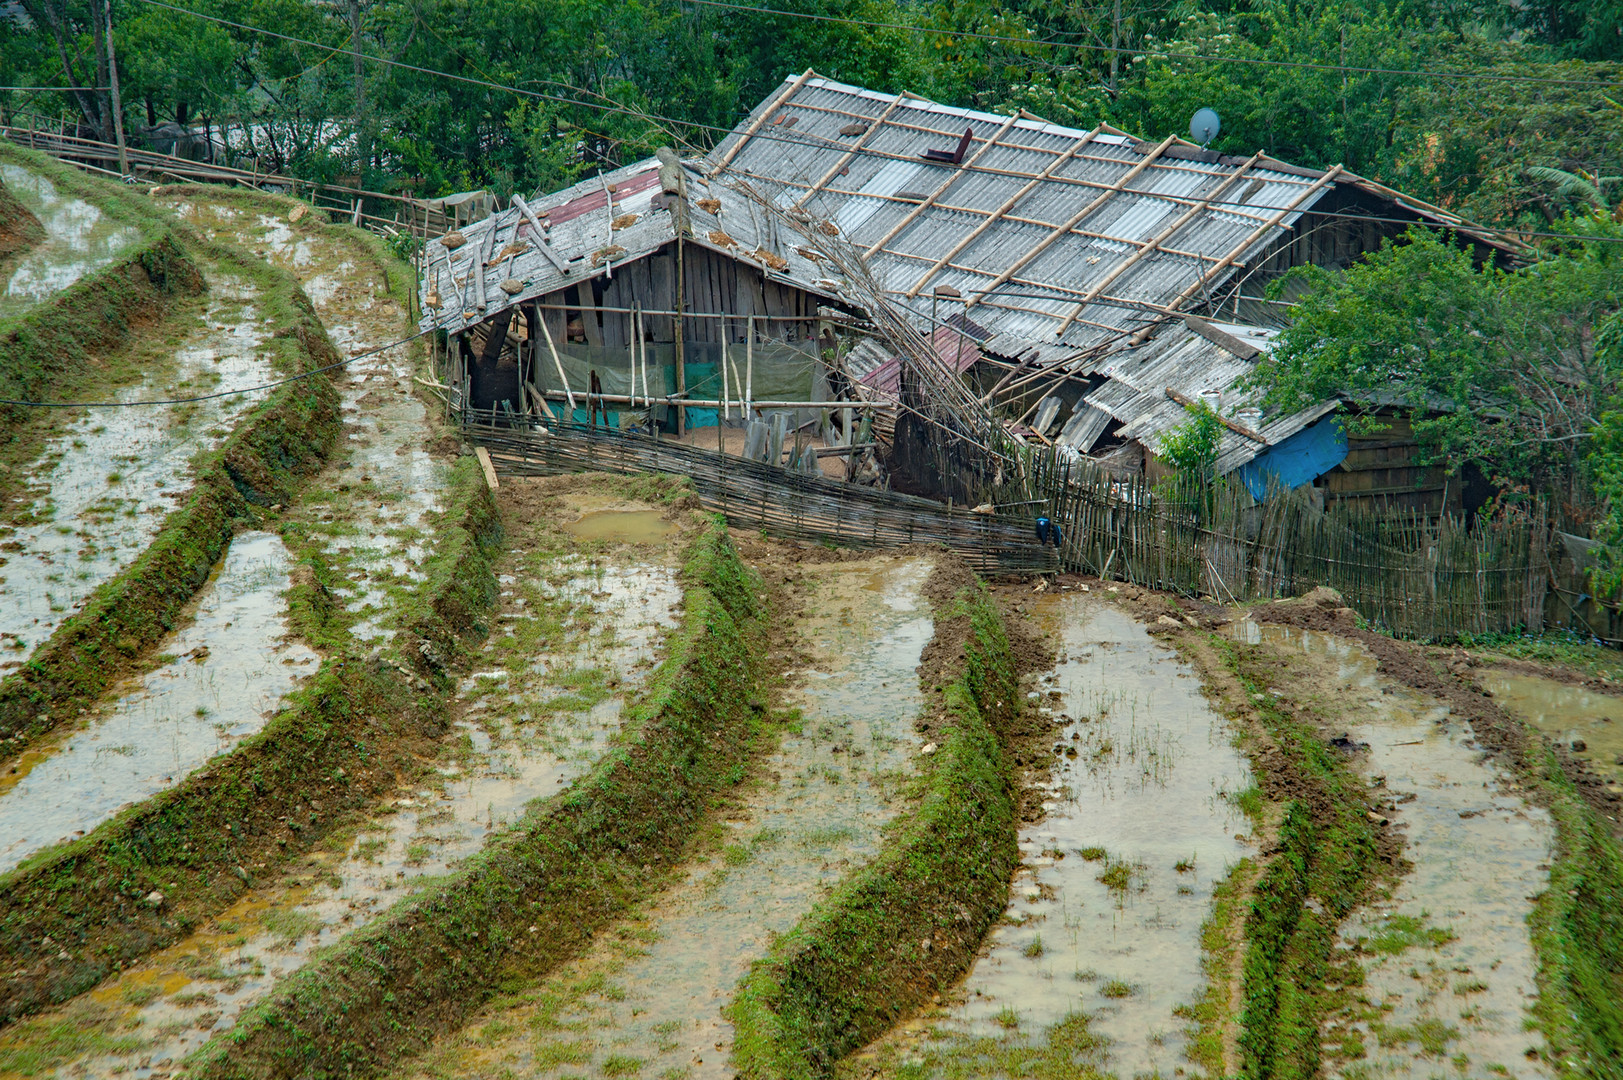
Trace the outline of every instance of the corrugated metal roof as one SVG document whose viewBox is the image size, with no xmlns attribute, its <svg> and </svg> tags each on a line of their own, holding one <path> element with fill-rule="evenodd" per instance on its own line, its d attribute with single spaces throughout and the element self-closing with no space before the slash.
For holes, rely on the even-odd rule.
<svg viewBox="0 0 1623 1080">
<path fill-rule="evenodd" d="M 448 250 L 440 237 L 428 242 L 420 329 L 442 328 L 454 333 L 505 308 L 613 272 L 614 267 L 655 252 L 676 239 L 673 216 L 662 195 L 658 159 L 650 158 L 530 201 L 528 205 L 544 226 L 551 259 L 540 249 L 522 212 L 513 206 L 463 228 L 464 245 Z M 700 169 L 686 169 L 692 242 L 716 250 L 796 287 L 831 300 L 839 300 L 848 286 L 838 273 L 806 255 L 802 237 L 781 229 L 777 218 L 758 205 L 755 197 L 729 183 L 705 179 Z M 524 241 L 523 250 L 486 268 L 483 310 L 474 294 L 473 261 L 493 229 L 492 252 L 498 254 L 516 241 Z M 509 277 L 522 283 L 521 291 L 509 296 L 500 286 Z M 425 303 L 429 292 L 439 293 L 438 312 Z M 775 259 L 762 261 L 750 253 L 765 248 Z M 569 269 L 560 272 L 553 258 Z"/>
<path fill-rule="evenodd" d="M 1250 371 L 1252 363 L 1180 323 L 1171 324 L 1146 345 L 1116 353 L 1100 369 L 1107 381 L 1082 399 L 1087 406 L 1104 411 L 1120 424 L 1119 436 L 1139 441 L 1154 451 L 1163 435 L 1190 420 L 1186 408 L 1166 392 L 1170 389 L 1189 401 L 1205 400 L 1226 418 L 1261 438 L 1254 440 L 1227 428 L 1222 431 L 1216 468 L 1219 475 L 1227 474 L 1336 409 L 1340 402 L 1332 400 L 1251 427 L 1253 410 L 1260 418 L 1261 389 L 1234 390 L 1235 382 Z M 1264 352 L 1271 347 L 1276 331 L 1230 323 L 1211 323 L 1211 327 Z"/>
<path fill-rule="evenodd" d="M 1162 308 L 1215 291 L 1338 184 L 1352 184 L 1388 200 L 1395 194 L 1346 172 L 1325 183 L 1324 174 L 1260 157 L 1253 161 L 1208 153 L 1187 143 L 1147 144 L 1123 134 L 1067 128 L 1023 114 L 1018 119 L 872 91 L 814 76 L 791 78 L 712 152 L 710 161 L 768 191 L 781 206 L 800 204 L 869 256 L 869 270 L 893 300 L 927 316 L 936 286 L 951 286 L 991 336 L 982 347 L 999 355 L 1034 354 L 1046 364 L 1113 342 L 1147 324 Z M 925 150 L 951 151 L 967 127 L 974 134 L 961 165 L 924 159 Z M 1405 207 L 1449 226 L 1461 224 L 1452 214 L 1406 199 Z M 1187 214 L 1190 218 L 1133 262 L 1136 253 Z M 1098 205 L 1066 231 L 1058 230 L 1097 199 Z M 1077 303 L 1108 280 L 1101 293 L 1078 311 Z M 997 284 L 998 277 L 1022 262 L 1010 281 Z M 1203 288 L 1197 283 L 1231 258 Z"/>
</svg>

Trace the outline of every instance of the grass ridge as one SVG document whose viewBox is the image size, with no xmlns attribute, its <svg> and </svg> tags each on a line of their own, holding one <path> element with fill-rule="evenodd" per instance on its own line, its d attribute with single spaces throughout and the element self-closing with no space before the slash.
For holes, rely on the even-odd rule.
<svg viewBox="0 0 1623 1080">
<path fill-rule="evenodd" d="M 649 887 L 651 865 L 669 865 L 688 846 L 715 796 L 742 779 L 741 763 L 760 724 L 755 693 L 766 613 L 757 582 L 737 556 L 719 517 L 691 544 L 684 563 L 684 617 L 645 693 L 630 708 L 623 740 L 563 793 L 539 802 L 456 873 L 401 903 L 300 971 L 185 1063 L 192 1080 L 373 1075 L 458 1025 L 514 972 L 542 973 L 578 952 L 594 931 L 619 915 Z"/>
<path fill-rule="evenodd" d="M 472 613 L 454 628 L 446 619 L 441 594 L 458 593 L 457 606 L 491 602 L 498 589 L 490 562 L 501 536 L 498 512 L 475 460 L 465 457 L 451 473 L 448 509 L 440 524 L 441 542 L 424 568 L 428 580 L 418 606 L 404 616 L 393 653 L 331 655 L 265 727 L 179 784 L 121 813 L 79 840 L 47 850 L 0 878 L 0 956 L 25 975 L 0 983 L 0 1020 L 9 1021 L 81 993 L 129 961 L 175 941 L 237 899 L 252 880 L 307 851 L 343 822 L 346 811 L 368 806 L 429 754 L 449 722 L 442 696 L 432 693 L 424 672 L 445 681 L 418 643 L 437 641 L 439 663 L 483 631 Z M 164 895 L 161 905 L 145 901 L 154 890 Z"/>
<path fill-rule="evenodd" d="M 847 877 L 761 959 L 741 982 L 727 1013 L 735 1026 L 733 1068 L 745 1080 L 783 1080 L 829 1076 L 838 1059 L 865 1044 L 947 985 L 968 966 L 985 931 L 1003 913 L 1017 854 L 1018 810 L 998 733 L 1000 723 L 1018 707 L 1018 676 L 1002 615 L 979 581 L 936 609 L 937 638 L 954 621 L 968 622 L 962 659 L 940 697 L 952 722 L 940 748 L 924 759 L 918 805 L 892 826 L 885 848 L 870 864 Z"/>
</svg>

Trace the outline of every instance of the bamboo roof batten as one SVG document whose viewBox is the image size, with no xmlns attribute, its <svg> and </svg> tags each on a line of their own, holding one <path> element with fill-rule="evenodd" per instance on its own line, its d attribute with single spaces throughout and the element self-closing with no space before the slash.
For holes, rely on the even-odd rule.
<svg viewBox="0 0 1623 1080">
<path fill-rule="evenodd" d="M 1219 260 L 1214 266 L 1175 298 L 1167 307 L 1175 311 L 1205 287 L 1220 273 L 1241 257 L 1246 251 L 1299 206 L 1325 187 L 1332 183 L 1344 168 L 1338 164 L 1332 168 L 1314 184 L 1305 190 L 1277 213 L 1270 221 L 1257 228 Z"/>
<path fill-rule="evenodd" d="M 898 106 L 911 95 L 904 91 L 896 96 L 877 119 L 870 122 L 867 128 L 849 150 L 831 165 L 826 172 L 793 203 L 791 209 L 798 209 L 802 207 L 847 166 L 867 144 L 869 140 L 885 123 Z"/>
<path fill-rule="evenodd" d="M 1067 151 L 1057 157 L 1048 166 L 996 209 L 987 215 L 984 221 L 937 260 L 918 280 L 906 294 L 909 299 L 916 297 L 933 276 L 961 252 L 1008 214 L 1019 202 L 1085 146 L 1099 133 L 1101 127 L 1096 127 L 1076 141 Z"/>
<path fill-rule="evenodd" d="M 1141 174 L 1174 140 L 1175 136 L 1168 136 L 1146 157 L 1126 172 L 1118 182 L 1094 199 L 1064 224 L 1057 227 L 995 278 L 993 282 L 970 299 L 966 307 L 970 307 L 1013 277 L 1016 272 L 1047 249 L 1067 232 L 1110 201 L 1111 197 L 1127 190 L 1127 185 Z"/>
<path fill-rule="evenodd" d="M 948 176 L 921 202 L 888 232 L 870 245 L 864 253 L 864 258 L 868 258 L 904 231 L 920 216 L 930 209 L 945 191 L 953 185 L 965 171 L 972 168 L 978 160 L 997 145 L 999 141 L 1020 117 L 1016 114 L 1009 117 L 1001 127 L 968 160 L 954 166 Z"/>
<path fill-rule="evenodd" d="M 743 148 L 750 138 L 782 107 L 798 92 L 815 73 L 809 66 L 789 87 L 763 108 L 754 120 L 710 170 L 707 175 L 713 178 L 723 170 Z"/>
<path fill-rule="evenodd" d="M 1102 294 L 1104 290 L 1151 252 L 1161 249 L 1164 242 L 1204 211 L 1210 208 L 1211 204 L 1242 178 L 1247 175 L 1263 155 L 1259 151 L 1243 165 L 1230 174 L 1200 203 L 1186 211 L 1154 237 L 1144 243 L 1126 259 L 1119 263 L 1088 289 L 1080 302 L 1066 317 L 1055 335 L 1062 337 L 1086 307 Z"/>
</svg>

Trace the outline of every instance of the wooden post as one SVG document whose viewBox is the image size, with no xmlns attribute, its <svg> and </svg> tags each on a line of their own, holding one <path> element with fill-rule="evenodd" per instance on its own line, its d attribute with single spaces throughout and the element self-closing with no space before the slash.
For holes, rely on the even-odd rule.
<svg viewBox="0 0 1623 1080">
<path fill-rule="evenodd" d="M 745 420 L 753 419 L 753 362 L 755 327 L 755 318 L 752 314 L 748 317 L 747 328 L 746 351 Z"/>
<path fill-rule="evenodd" d="M 675 294 L 675 367 L 676 391 L 679 396 L 677 408 L 676 434 L 679 439 L 684 436 L 686 425 L 686 406 L 680 403 L 680 396 L 686 392 L 684 332 L 685 295 L 684 272 L 684 236 L 679 230 L 677 238 L 677 256 Z"/>
<path fill-rule="evenodd" d="M 721 399 L 723 404 L 721 420 L 730 420 L 729 386 L 727 362 L 727 348 L 725 327 L 722 334 L 720 367 L 721 371 Z M 722 435 L 718 424 L 718 446 Z"/>
<path fill-rule="evenodd" d="M 111 0 L 104 0 L 105 31 L 110 81 L 109 81 L 120 176 L 129 175 L 129 166 L 122 119 L 121 96 L 113 38 L 113 30 L 111 10 Z"/>
</svg>

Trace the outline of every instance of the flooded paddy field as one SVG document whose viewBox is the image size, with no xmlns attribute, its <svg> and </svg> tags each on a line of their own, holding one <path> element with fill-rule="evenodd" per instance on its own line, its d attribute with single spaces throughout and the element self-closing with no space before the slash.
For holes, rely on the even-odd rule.
<svg viewBox="0 0 1623 1080">
<path fill-rule="evenodd" d="M 287 552 L 274 533 L 247 532 L 236 537 L 199 595 L 187 622 L 164 642 L 155 668 L 113 689 L 101 706 L 75 729 L 35 743 L 0 774 L 0 874 L 42 848 L 84 834 L 122 808 L 184 779 L 191 771 L 258 730 L 320 659 L 315 652 L 288 636 L 285 596 L 290 570 Z"/>
<path fill-rule="evenodd" d="M 1547 888 L 1555 838 L 1548 811 L 1529 802 L 1521 783 L 1481 752 L 1470 724 L 1445 705 L 1379 675 L 1373 656 L 1356 644 L 1321 633 L 1242 621 L 1234 625 L 1236 637 L 1321 658 L 1358 719 L 1344 734 L 1358 752 L 1358 767 L 1388 802 L 1378 813 L 1403 833 L 1409 870 L 1340 925 L 1337 948 L 1356 958 L 1363 975 L 1324 1026 L 1327 1075 L 1350 1077 L 1427 1077 L 1445 1061 L 1451 1075 L 1484 1079 L 1495 1076 L 1540 1077 L 1553 1075 L 1534 1016 L 1539 970 L 1528 927 L 1537 895 Z"/>
<path fill-rule="evenodd" d="M 534 802 L 556 793 L 592 766 L 615 741 L 626 703 L 639 693 L 659 659 L 662 639 L 676 624 L 683 595 L 676 574 L 683 545 L 694 529 L 684 510 L 651 510 L 599 485 L 568 481 L 519 485 L 508 505 L 509 551 L 497 567 L 502 585 L 492 632 L 458 682 L 451 704 L 453 720 L 438 760 L 421 782 L 326 844 L 282 878 L 253 888 L 201 929 L 53 1012 L 0 1032 L 0 1072 L 43 1067 L 85 1075 L 166 1075 L 214 1034 L 228 1031 L 242 1013 L 307 963 L 316 952 L 367 924 L 402 899 L 443 878 L 512 823 Z M 567 523 L 607 506 L 633 515 L 664 515 L 668 528 L 661 542 L 572 541 Z M 70 1025 L 80 1033 L 67 1041 L 54 1037 Z"/>
<path fill-rule="evenodd" d="M 803 651 L 784 698 L 788 720 L 775 749 L 757 764 L 755 786 L 718 820 L 709 852 L 682 869 L 675 884 L 601 937 L 587 954 L 538 985 L 499 999 L 400 1075 L 523 1076 L 626 1074 L 730 1077 L 731 1026 L 723 1014 L 737 983 L 778 934 L 786 932 L 845 872 L 875 855 L 922 741 L 912 728 L 922 702 L 915 670 L 933 625 L 920 591 L 931 567 L 928 559 L 881 557 L 817 568 L 795 626 Z M 624 523 L 644 530 L 648 521 Z"/>
<path fill-rule="evenodd" d="M 166 516 L 191 487 L 193 462 L 226 439 L 237 419 L 266 395 L 262 392 L 165 406 L 86 408 L 47 438 L 41 454 L 24 469 L 26 493 L 0 513 L 0 673 L 20 665 L 95 589 L 130 565 L 163 527 Z M 204 266 L 211 290 L 206 305 L 159 355 L 146 357 L 145 375 L 115 393 L 115 401 L 138 401 L 182 398 L 271 381 L 276 373 L 266 343 L 272 331 L 257 310 L 258 287 L 220 266 Z"/>
<path fill-rule="evenodd" d="M 0 321 L 25 313 L 30 306 L 55 295 L 93 271 L 108 264 L 139 241 L 140 231 L 107 215 L 96 205 L 60 192 L 48 178 L 21 165 L 0 162 L 0 182 L 38 221 L 45 233 L 42 240 L 0 265 Z"/>
<path fill-rule="evenodd" d="M 404 346 L 386 347 L 413 334 L 398 292 L 407 284 L 409 268 L 386 257 L 354 230 L 316 224 L 312 214 L 293 225 L 286 219 L 295 202 L 258 197 L 244 198 L 196 186 L 162 191 L 160 200 L 209 237 L 233 243 L 297 276 L 336 346 L 345 357 L 383 348 L 336 373 L 344 438 L 328 469 L 309 486 L 305 505 L 293 509 L 290 544 L 319 552 L 336 570 L 329 585 L 350 613 L 346 632 L 365 641 L 386 641 L 393 635 L 389 614 L 400 590 L 422 581 L 417 569 L 426 553 L 424 521 L 442 506 L 438 497 L 446 478 L 446 464 L 430 452 L 433 431 L 429 412 L 411 380 L 419 371 L 412 350 Z"/>
</svg>

